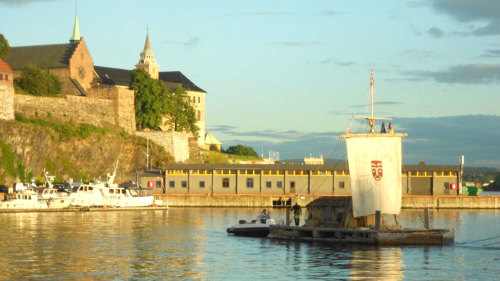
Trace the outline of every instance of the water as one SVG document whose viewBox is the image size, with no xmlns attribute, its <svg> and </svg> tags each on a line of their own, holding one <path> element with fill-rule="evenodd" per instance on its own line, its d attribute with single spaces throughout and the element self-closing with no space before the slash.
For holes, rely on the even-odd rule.
<svg viewBox="0 0 500 281">
<path fill-rule="evenodd" d="M 238 208 L 172 208 L 168 210 L 145 211 L 0 214 L 1 235 L 0 250 L 0 280 L 234 280 L 319 280 L 348 279 L 410 280 L 497 280 L 500 270 L 496 265 L 500 260 L 500 210 L 434 210 L 430 212 L 433 227 L 453 227 L 456 231 L 456 242 L 455 246 L 411 247 L 342 246 L 332 246 L 316 243 L 299 243 L 269 240 L 264 238 L 233 237 L 227 234 L 225 230 L 239 219 L 247 219 L 257 216 L 259 209 Z M 401 221 L 404 225 L 421 227 L 421 212 L 414 210 L 403 210 Z M 271 214 L 275 218 L 284 218 L 284 211 L 274 209 Z M 492 237 L 496 238 L 482 241 L 476 241 Z"/>
</svg>

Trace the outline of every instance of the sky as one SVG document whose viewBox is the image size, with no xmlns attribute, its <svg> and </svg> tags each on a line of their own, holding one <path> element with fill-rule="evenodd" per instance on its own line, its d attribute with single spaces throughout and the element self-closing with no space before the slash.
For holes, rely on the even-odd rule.
<svg viewBox="0 0 500 281">
<path fill-rule="evenodd" d="M 226 146 L 238 144 L 251 145 L 258 153 L 267 156 L 269 150 L 280 152 L 280 159 L 301 158 L 310 154 L 333 158 L 345 157 L 345 149 L 338 139 L 338 134 L 361 125 L 352 120 L 352 114 L 368 114 L 370 72 L 373 68 L 375 80 L 375 115 L 393 118 L 392 124 L 397 131 L 406 131 L 409 135 L 403 142 L 403 160 L 410 165 L 423 161 L 429 164 L 457 164 L 460 155 L 464 154 L 469 165 L 500 167 L 500 117 L 498 113 L 500 106 L 500 0 L 458 0 L 316 1 L 274 0 L 231 1 L 81 0 L 77 2 L 65 0 L 0 0 L 0 31 L 13 46 L 67 43 L 73 30 L 74 15 L 78 13 L 80 31 L 88 46 L 95 65 L 131 69 L 138 62 L 148 29 L 152 48 L 162 71 L 180 71 L 207 92 L 206 127 Z"/>
</svg>

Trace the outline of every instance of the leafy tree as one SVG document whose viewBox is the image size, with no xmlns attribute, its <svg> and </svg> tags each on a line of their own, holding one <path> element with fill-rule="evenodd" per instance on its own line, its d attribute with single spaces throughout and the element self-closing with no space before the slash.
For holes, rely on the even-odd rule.
<svg viewBox="0 0 500 281">
<path fill-rule="evenodd" d="M 162 117 L 166 115 L 169 104 L 168 99 L 169 94 L 167 90 L 161 82 L 161 81 L 151 78 L 149 74 L 142 69 L 136 69 L 131 72 L 132 78 L 130 87 L 135 91 L 135 107 L 136 123 L 139 129 L 148 128 L 156 130 L 159 130 L 162 121 Z"/>
<path fill-rule="evenodd" d="M 245 146 L 239 144 L 235 146 L 230 146 L 225 152 L 229 154 L 232 154 L 245 156 L 258 157 L 258 155 L 253 148 Z"/>
<path fill-rule="evenodd" d="M 196 125 L 195 111 L 189 100 L 188 96 L 184 88 L 179 87 L 171 90 L 167 89 L 161 81 L 151 78 L 147 72 L 141 69 L 132 70 L 132 76 L 131 87 L 135 92 L 135 103 L 136 121 L 137 125 L 140 129 L 147 128 L 158 130 L 161 125 L 170 125 L 174 130 L 179 132 L 184 131 L 188 131 L 197 136 L 199 129 Z M 166 120 L 165 124 L 161 124 L 164 116 Z"/>
<path fill-rule="evenodd" d="M 196 125 L 196 113 L 184 88 L 178 87 L 170 91 L 169 106 L 167 114 L 169 118 L 167 122 L 173 127 L 175 131 L 188 131 L 197 137 L 199 129 Z"/>
<path fill-rule="evenodd" d="M 0 57 L 1 59 L 5 59 L 6 56 L 10 48 L 10 47 L 7 40 L 5 39 L 4 35 L 0 33 Z"/>
<path fill-rule="evenodd" d="M 47 71 L 45 71 L 34 65 L 29 64 L 24 66 L 21 72 L 21 76 L 14 79 L 15 86 L 18 87 L 28 93 L 32 94 L 36 96 L 54 96 L 60 93 L 60 82 L 51 74 Z"/>
</svg>

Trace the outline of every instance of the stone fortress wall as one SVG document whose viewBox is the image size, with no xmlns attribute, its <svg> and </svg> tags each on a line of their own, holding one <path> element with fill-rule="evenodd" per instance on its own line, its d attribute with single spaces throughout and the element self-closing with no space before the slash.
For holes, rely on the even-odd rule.
<svg viewBox="0 0 500 281">
<path fill-rule="evenodd" d="M 0 84 L 0 119 L 5 120 L 13 120 L 14 118 L 14 88 L 12 85 L 6 84 Z"/>
<path fill-rule="evenodd" d="M 148 139 L 165 148 L 165 150 L 171 154 L 175 161 L 181 162 L 188 160 L 190 155 L 189 142 L 189 134 L 170 131 L 152 131 L 136 132 L 134 94 L 133 90 L 123 87 L 101 86 L 87 90 L 88 96 L 80 96 L 68 95 L 64 98 L 42 97 L 27 95 L 14 94 L 13 86 L 11 91 L 14 98 L 14 104 L 10 106 L 15 109 L 16 113 L 20 113 L 26 117 L 41 118 L 66 122 L 85 123 L 103 127 L 117 126 L 122 128 L 127 132 Z M 0 109 L 9 105 L 6 103 L 0 104 Z M 2 115 L 9 111 L 8 109 L 1 111 Z M 14 116 L 14 110 L 10 110 Z"/>
<path fill-rule="evenodd" d="M 59 121 L 81 123 L 88 123 L 93 125 L 102 127 L 119 126 L 129 133 L 135 133 L 135 115 L 130 116 L 134 109 L 134 98 L 133 91 L 126 89 L 111 88 L 109 89 L 98 89 L 89 92 L 95 92 L 95 95 L 81 96 L 68 95 L 64 98 L 46 97 L 41 97 L 29 95 L 15 95 L 15 112 L 23 115 L 27 117 L 40 118 L 46 118 Z"/>
</svg>

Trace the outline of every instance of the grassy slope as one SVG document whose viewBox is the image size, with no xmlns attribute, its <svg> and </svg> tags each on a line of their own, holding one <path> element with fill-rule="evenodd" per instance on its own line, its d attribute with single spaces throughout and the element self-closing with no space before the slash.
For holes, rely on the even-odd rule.
<svg viewBox="0 0 500 281">
<path fill-rule="evenodd" d="M 81 125 L 66 123 L 58 123 L 45 120 L 30 120 L 18 118 L 22 121 L 0 121 L 0 173 L 0 184 L 10 184 L 23 178 L 28 178 L 32 175 L 41 178 L 45 170 L 56 176 L 56 180 L 72 178 L 76 181 L 83 179 L 90 180 L 98 177 L 105 178 L 107 172 L 112 172 L 118 158 L 119 164 L 117 172 L 117 181 L 123 181 L 128 180 L 130 172 L 143 169 L 145 165 L 146 140 L 142 138 L 128 134 L 120 130 L 106 129 L 86 124 Z M 150 143 L 150 153 L 153 159 L 153 165 L 157 166 L 170 160 L 170 156 L 163 148 Z"/>
</svg>

